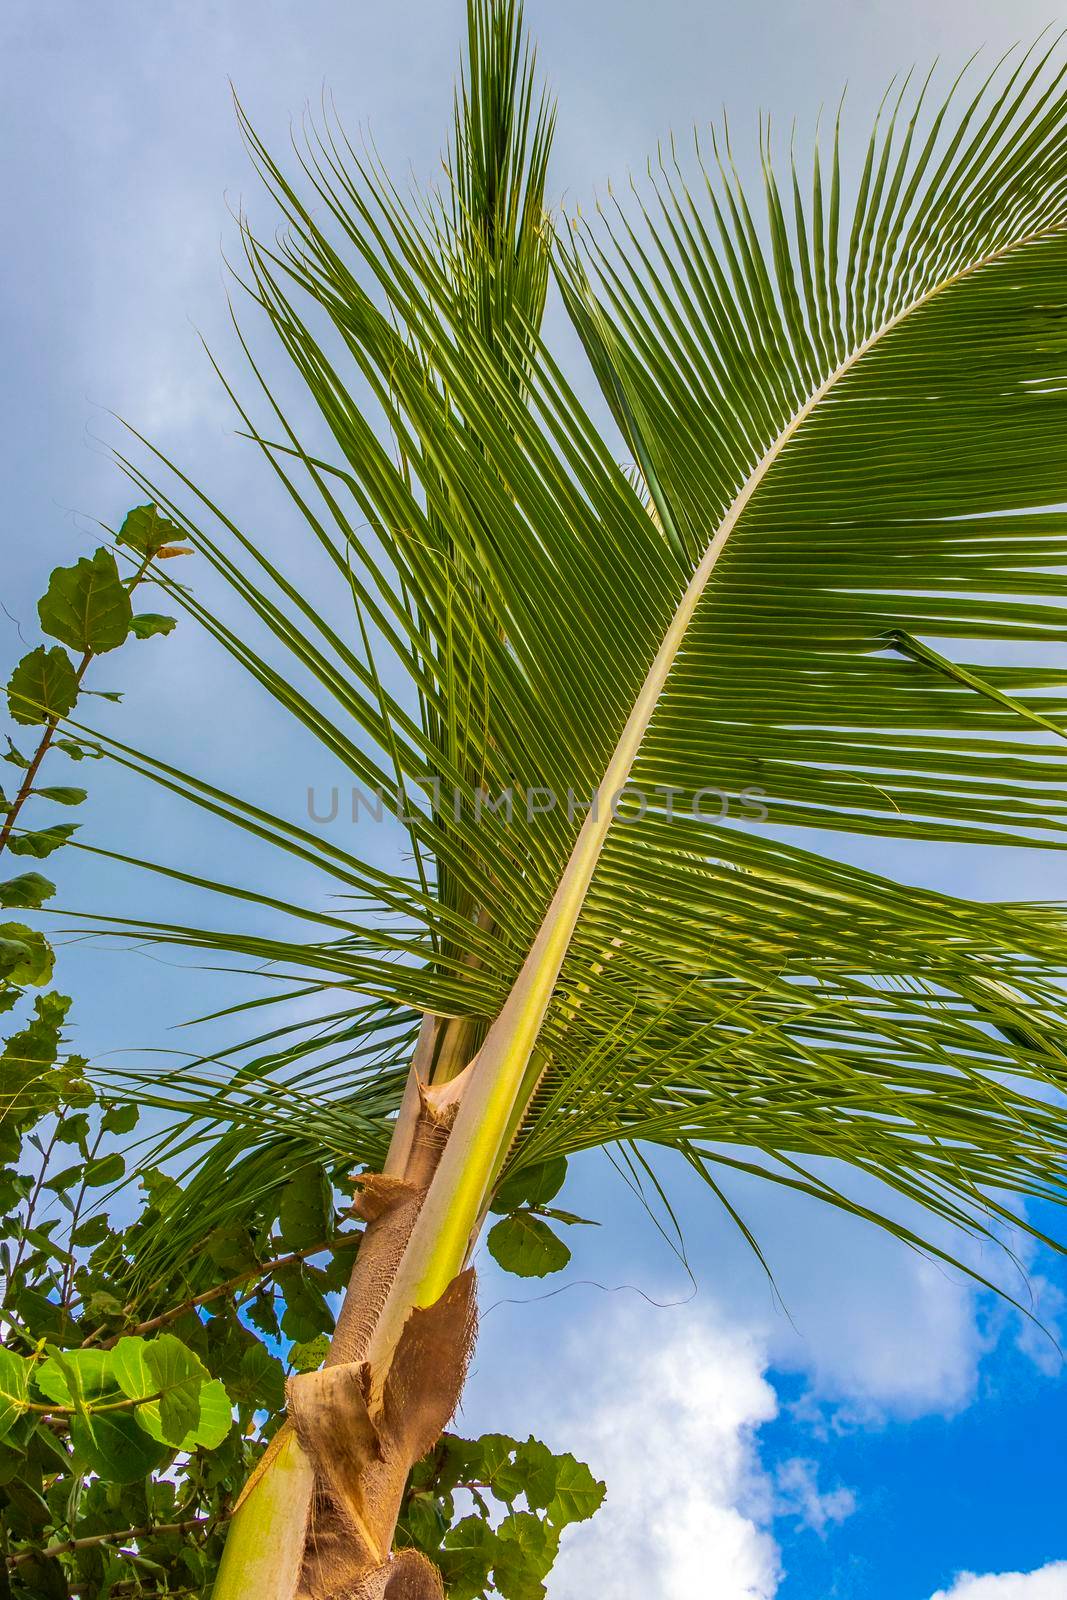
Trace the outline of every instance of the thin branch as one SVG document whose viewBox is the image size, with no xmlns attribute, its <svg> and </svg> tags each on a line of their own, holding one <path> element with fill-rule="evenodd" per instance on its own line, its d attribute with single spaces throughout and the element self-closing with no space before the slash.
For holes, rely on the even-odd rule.
<svg viewBox="0 0 1067 1600">
<path fill-rule="evenodd" d="M 281 1256 L 265 1263 L 260 1263 L 154 1317 L 99 1342 L 99 1347 L 106 1350 L 114 1346 L 120 1338 L 128 1336 L 142 1336 L 166 1326 L 199 1307 L 230 1292 L 252 1278 L 265 1279 L 286 1266 L 308 1259 L 327 1250 L 335 1252 L 358 1242 L 363 1236 L 363 1230 L 356 1230 L 310 1247 Z M 82 1348 L 97 1344 L 99 1336 L 92 1334 L 83 1342 Z"/>
<path fill-rule="evenodd" d="M 126 1397 L 120 1400 L 112 1401 L 99 1404 L 91 1400 L 85 1408 L 93 1414 L 105 1413 L 127 1409 L 132 1409 L 163 1399 L 165 1390 L 144 1396 Z M 40 1413 L 46 1418 L 56 1418 L 79 1415 L 79 1407 L 52 1403 L 47 1404 L 24 1401 L 22 1405 L 24 1409 L 34 1413 Z"/>
<path fill-rule="evenodd" d="M 61 718 L 56 715 L 49 718 L 45 727 L 45 731 L 25 773 L 24 779 L 0 829 L 0 854 L 5 849 L 21 808 L 32 792 L 38 770 L 48 750 Z M 85 672 L 93 656 L 93 652 L 86 652 L 75 674 L 75 681 L 79 689 Z"/>
<path fill-rule="evenodd" d="M 0 1297 L 0 1307 L 6 1302 L 8 1289 L 13 1285 L 24 1258 L 29 1230 L 32 1226 L 38 1201 L 48 1172 L 50 1160 L 64 1122 L 67 1107 L 59 1107 L 50 1137 L 42 1155 L 41 1165 L 32 1191 L 28 1198 L 21 1234 L 14 1262 L 6 1279 L 3 1293 Z"/>
<path fill-rule="evenodd" d="M 0 828 L 0 854 L 5 849 L 21 808 L 32 792 L 36 775 L 49 748 L 62 718 L 57 715 L 48 718 L 45 729 L 37 749 L 26 770 L 23 782 Z M 136 572 L 125 586 L 131 595 L 142 579 L 152 559 L 149 553 L 144 558 Z M 83 656 L 75 674 L 75 685 L 80 689 L 83 677 L 96 652 L 88 650 Z"/>
<path fill-rule="evenodd" d="M 77 1230 L 88 1187 L 88 1170 L 95 1161 L 105 1133 L 102 1122 L 88 1151 L 80 1186 L 72 1210 L 69 1231 L 69 1240 L 73 1251 L 74 1234 Z M 60 1305 L 62 1309 L 62 1325 L 65 1330 L 71 1316 L 71 1303 L 75 1286 L 76 1258 L 71 1254 L 65 1265 L 60 1296 Z"/>
<path fill-rule="evenodd" d="M 182 1533 L 198 1530 L 209 1531 L 213 1525 L 225 1519 L 230 1513 L 221 1512 L 212 1518 L 195 1518 L 182 1522 L 167 1524 L 151 1524 L 54 1543 L 38 1551 L 22 1551 L 6 1557 L 7 1567 L 13 1568 L 28 1561 L 49 1558 L 71 1553 L 111 1541 L 123 1543 L 136 1538 Z"/>
</svg>

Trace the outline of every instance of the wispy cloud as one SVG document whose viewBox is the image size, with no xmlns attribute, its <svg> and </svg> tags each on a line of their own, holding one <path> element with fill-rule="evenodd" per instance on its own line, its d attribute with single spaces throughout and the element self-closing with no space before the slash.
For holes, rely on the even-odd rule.
<svg viewBox="0 0 1067 1600">
<path fill-rule="evenodd" d="M 850 1489 L 840 1486 L 825 1492 L 819 1489 L 819 1467 L 813 1459 L 794 1457 L 779 1464 L 775 1472 L 775 1515 L 794 1518 L 803 1526 L 823 1536 L 833 1526 L 846 1520 L 856 1510 L 856 1497 Z"/>
<path fill-rule="evenodd" d="M 938 1591 L 930 1600 L 1067 1600 L 1067 1561 L 1058 1561 L 1029 1573 L 1008 1573 L 977 1576 L 969 1573 L 963 1573 L 958 1576 L 950 1589 Z"/>
</svg>

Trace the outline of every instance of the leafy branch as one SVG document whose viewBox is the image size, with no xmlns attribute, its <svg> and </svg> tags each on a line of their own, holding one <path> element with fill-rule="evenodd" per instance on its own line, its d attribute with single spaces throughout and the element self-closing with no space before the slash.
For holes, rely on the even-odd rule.
<svg viewBox="0 0 1067 1600">
<path fill-rule="evenodd" d="M 0 825 L 0 852 L 10 846 L 14 853 L 49 853 L 11 838 L 21 809 L 34 793 L 38 772 L 60 725 L 76 703 L 88 668 L 96 656 L 121 646 L 132 632 L 142 637 L 171 631 L 175 619 L 150 614 L 134 617 L 130 598 L 144 580 L 153 561 L 185 552 L 175 541 L 181 532 L 152 506 L 142 506 L 129 513 L 118 535 L 119 544 L 131 548 L 139 558 L 133 574 L 123 581 L 113 551 L 104 545 L 69 568 L 56 568 L 37 607 L 43 632 L 81 656 L 76 666 L 61 646 L 39 647 L 18 662 L 8 687 L 9 708 L 14 721 L 27 726 L 43 725 L 43 733 L 31 757 L 8 756 L 25 771 L 22 782 Z M 79 790 L 44 791 L 45 797 L 77 805 L 85 794 Z M 85 753 L 73 740 L 64 748 L 77 759 Z"/>
<path fill-rule="evenodd" d="M 253 1278 L 260 1286 L 285 1267 L 306 1261 L 326 1251 L 340 1252 L 359 1244 L 363 1231 L 352 1231 L 249 1267 L 207 1290 L 187 1299 L 152 1318 L 139 1323 L 128 1330 L 131 1335 L 143 1335 L 154 1332 L 179 1320 L 189 1313 L 230 1293 Z M 118 1334 L 103 1338 L 96 1331 L 87 1337 L 82 1348 L 98 1347 L 105 1350 L 111 1348 L 124 1335 Z"/>
<path fill-rule="evenodd" d="M 110 1531 L 52 1543 L 37 1551 L 29 1550 L 19 1551 L 6 1557 L 7 1567 L 12 1568 L 35 1559 L 47 1559 L 88 1549 L 109 1542 L 122 1544 L 138 1538 L 209 1531 L 218 1519 L 197 1517 L 178 1522 L 137 1526 L 118 1531 Z"/>
</svg>

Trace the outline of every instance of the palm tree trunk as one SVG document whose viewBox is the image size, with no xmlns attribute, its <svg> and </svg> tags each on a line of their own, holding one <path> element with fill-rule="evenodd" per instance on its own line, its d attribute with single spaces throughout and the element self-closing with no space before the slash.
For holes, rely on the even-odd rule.
<svg viewBox="0 0 1067 1600">
<path fill-rule="evenodd" d="M 380 1329 L 387 1307 L 395 1324 L 394 1282 L 445 1145 L 457 1101 L 426 1085 L 438 1035 L 457 1026 L 425 1018 L 382 1174 L 364 1175 L 355 1208 L 366 1224 L 324 1370 L 289 1381 L 289 1416 L 247 1484 L 233 1516 L 213 1600 L 325 1600 L 334 1594 L 385 1595 L 390 1584 L 403 1578 L 410 1600 L 441 1594 L 434 1568 L 413 1552 L 389 1561 L 394 1532 L 410 1467 L 435 1443 L 457 1403 L 474 1335 L 474 1273 L 461 1273 L 462 1261 L 440 1264 L 446 1291 L 429 1310 L 409 1303 L 401 1319 L 402 1338 L 388 1342 Z"/>
</svg>

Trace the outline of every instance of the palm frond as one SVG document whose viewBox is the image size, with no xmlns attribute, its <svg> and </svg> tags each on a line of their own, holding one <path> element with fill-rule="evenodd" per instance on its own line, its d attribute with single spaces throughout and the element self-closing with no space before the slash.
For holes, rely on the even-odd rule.
<svg viewBox="0 0 1067 1600">
<path fill-rule="evenodd" d="M 760 139 L 766 217 L 761 232 L 733 164 L 727 132 L 712 132 L 710 165 L 698 142 L 691 186 L 674 149 L 650 169 L 648 199 L 635 195 L 636 222 L 613 203 L 600 231 L 582 226 L 560 272 L 565 294 L 608 399 L 646 473 L 657 512 L 698 563 L 713 531 L 721 552 L 632 775 L 636 785 L 765 789 L 775 822 L 923 838 L 1064 842 L 1064 769 L 1060 752 L 1034 725 L 1034 714 L 1063 718 L 1065 677 L 1047 648 L 1064 642 L 1061 572 L 1067 551 L 1061 503 L 1067 474 L 1063 367 L 1067 346 L 1067 140 L 1062 68 L 1053 49 L 986 80 L 949 123 L 961 83 L 920 129 L 926 87 L 875 124 L 850 226 L 839 200 L 826 201 L 816 152 L 811 199 L 804 200 L 795 166 L 786 198 L 772 168 L 769 128 Z M 946 642 L 948 673 L 919 651 L 894 649 L 902 633 Z M 836 141 L 830 196 L 842 189 Z M 975 693 L 976 672 L 1001 694 Z"/>
<path fill-rule="evenodd" d="M 740 1167 L 875 1218 L 848 1190 L 848 1167 L 961 1228 L 994 1228 L 1008 1196 L 1062 1199 L 1065 1173 L 1064 918 L 919 891 L 775 839 L 783 824 L 931 841 L 1025 842 L 1060 850 L 1067 837 L 1061 724 L 1067 711 L 1067 674 L 1036 647 L 1062 645 L 1067 473 L 1067 96 L 1058 51 L 1029 52 L 928 112 L 929 82 L 878 117 L 850 209 L 836 139 L 826 182 L 817 150 L 806 200 L 796 170 L 780 188 L 766 130 L 758 148 L 763 221 L 737 174 L 726 129 L 694 149 L 689 180 L 672 145 L 630 203 L 575 229 L 555 258 L 561 294 L 641 477 L 621 466 L 540 333 L 551 241 L 543 214 L 551 113 L 536 94 L 517 7 L 472 0 L 470 69 L 457 99 L 448 192 L 407 201 L 330 118 L 300 153 L 300 179 L 289 179 L 246 123 L 251 151 L 289 231 L 269 247 L 243 222 L 245 292 L 318 406 L 337 459 L 304 448 L 243 340 L 266 416 L 241 402 L 240 420 L 354 606 L 347 635 L 260 544 L 180 473 L 164 488 L 131 459 L 126 466 L 248 608 L 269 642 L 262 650 L 176 585 L 173 598 L 355 777 L 410 805 L 411 870 L 387 872 L 160 760 L 110 744 L 115 759 L 315 866 L 361 903 L 319 940 L 113 921 L 166 942 L 273 962 L 288 978 L 373 997 L 385 1038 L 420 1014 L 467 1019 L 469 1046 L 536 1091 L 510 1165 L 619 1141 L 660 1143 L 708 1172 Z M 398 1098 L 398 1057 L 354 1091 L 326 1074 L 293 1088 L 307 1058 L 279 1035 L 248 1081 L 214 1064 L 168 1080 L 160 1102 L 228 1131 L 196 1181 L 199 1205 L 259 1150 L 288 1151 L 297 1121 L 340 1158 L 383 1142 Z M 726 825 L 698 814 L 707 790 L 764 795 L 771 827 Z M 622 784 L 642 794 L 639 817 L 615 819 L 611 799 Z M 510 822 L 478 805 L 508 789 L 516 799 Z M 518 1120 L 502 1095 L 497 1166 Z"/>
</svg>

